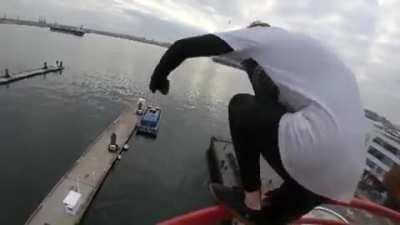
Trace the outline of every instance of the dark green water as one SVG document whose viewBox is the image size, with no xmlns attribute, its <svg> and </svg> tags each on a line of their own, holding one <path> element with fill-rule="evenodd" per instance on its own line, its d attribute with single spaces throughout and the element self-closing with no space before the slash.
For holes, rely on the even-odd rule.
<svg viewBox="0 0 400 225">
<path fill-rule="evenodd" d="M 53 65 L 56 59 L 62 59 L 67 69 L 61 74 L 50 74 L 13 83 L 8 86 L 0 86 L 0 170 L 2 201 L 0 205 L 0 224 L 22 224 L 45 196 L 52 187 L 80 155 L 88 144 L 112 121 L 116 118 L 124 107 L 135 102 L 135 98 L 147 94 L 148 78 L 165 49 L 135 42 L 92 35 L 87 35 L 83 38 L 57 33 L 50 32 L 45 29 L 0 25 L 0 69 L 8 68 L 12 71 L 20 71 L 40 66 L 44 60 Z M 85 217 L 83 224 L 109 225 L 124 224 L 152 224 L 163 219 L 212 204 L 212 200 L 207 189 L 208 173 L 205 158 L 205 153 L 211 135 L 229 137 L 227 118 L 227 104 L 232 95 L 239 92 L 250 92 L 250 87 L 245 75 L 237 71 L 212 63 L 209 59 L 194 59 L 186 62 L 171 75 L 171 90 L 168 96 L 155 96 L 155 100 L 163 107 L 163 118 L 158 139 L 153 141 L 141 138 L 137 140 L 110 174 Z"/>
</svg>

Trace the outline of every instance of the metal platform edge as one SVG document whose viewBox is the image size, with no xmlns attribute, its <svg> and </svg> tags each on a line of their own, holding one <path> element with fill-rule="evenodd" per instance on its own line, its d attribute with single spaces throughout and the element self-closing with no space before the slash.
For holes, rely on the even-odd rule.
<svg viewBox="0 0 400 225">
<path fill-rule="evenodd" d="M 238 164 L 234 155 L 232 142 L 229 139 L 213 136 L 210 139 L 209 147 L 206 152 L 206 157 L 209 171 L 210 181 L 223 184 L 227 186 L 232 186 L 241 187 Z M 231 155 L 232 157 L 228 157 Z M 222 145 L 224 146 L 217 146 Z M 232 147 L 229 149 L 227 148 Z"/>
</svg>

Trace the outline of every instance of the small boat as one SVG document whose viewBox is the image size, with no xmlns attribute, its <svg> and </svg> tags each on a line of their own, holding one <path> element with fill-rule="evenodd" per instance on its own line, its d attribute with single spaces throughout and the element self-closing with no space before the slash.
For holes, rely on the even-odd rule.
<svg viewBox="0 0 400 225">
<path fill-rule="evenodd" d="M 55 24 L 51 24 L 53 25 L 50 25 L 50 31 L 66 33 L 71 34 L 78 36 L 84 36 L 86 32 L 85 31 L 82 27 L 77 28 L 77 27 L 68 26 Z"/>
<path fill-rule="evenodd" d="M 137 132 L 137 133 L 143 135 L 155 138 L 156 137 L 157 137 L 161 115 L 161 110 L 159 107 L 153 106 L 146 106 L 146 101 L 143 99 L 139 99 L 136 114 L 140 116 L 141 116 L 139 121 L 137 125 L 136 124 Z"/>
</svg>

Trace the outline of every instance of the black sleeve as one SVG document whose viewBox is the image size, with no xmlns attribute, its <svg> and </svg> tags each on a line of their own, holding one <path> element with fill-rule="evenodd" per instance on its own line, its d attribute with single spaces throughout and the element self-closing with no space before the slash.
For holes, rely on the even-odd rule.
<svg viewBox="0 0 400 225">
<path fill-rule="evenodd" d="M 209 56 L 219 55 L 233 51 L 232 47 L 231 47 L 224 41 L 215 35 L 211 34 L 199 36 L 189 38 L 181 39 L 172 44 L 163 56 L 153 72 L 153 76 L 156 76 L 166 78 L 168 74 L 181 64 L 185 59 L 194 57 Z"/>
</svg>

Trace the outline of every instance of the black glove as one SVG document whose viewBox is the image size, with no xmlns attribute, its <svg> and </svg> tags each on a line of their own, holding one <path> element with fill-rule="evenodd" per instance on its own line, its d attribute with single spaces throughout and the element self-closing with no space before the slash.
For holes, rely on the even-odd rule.
<svg viewBox="0 0 400 225">
<path fill-rule="evenodd" d="M 169 81 L 168 79 L 161 76 L 156 76 L 158 75 L 154 74 L 153 75 L 151 78 L 151 79 L 149 86 L 149 90 L 150 89 L 152 93 L 154 93 L 158 90 L 159 91 L 164 95 L 168 94 L 169 90 Z"/>
</svg>

